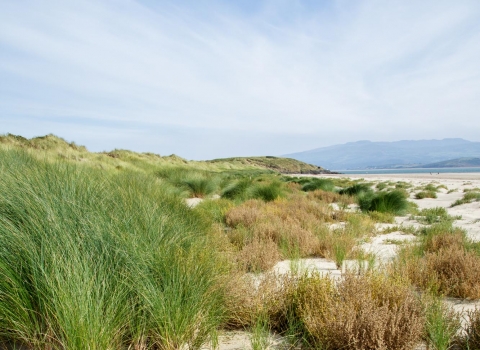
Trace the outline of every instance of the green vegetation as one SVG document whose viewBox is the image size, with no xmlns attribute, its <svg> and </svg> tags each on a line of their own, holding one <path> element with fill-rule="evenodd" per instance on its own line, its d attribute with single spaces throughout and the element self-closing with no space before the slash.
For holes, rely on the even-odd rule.
<svg viewBox="0 0 480 350">
<path fill-rule="evenodd" d="M 62 162 L 47 163 L 38 161 L 23 151 L 0 151 L 0 235 L 2 242 L 0 253 L 0 272 L 2 282 L 0 286 L 0 337 L 36 348 L 47 348 L 58 344 L 69 349 L 119 349 L 124 344 L 150 347 L 159 344 L 166 348 L 176 348 L 182 344 L 201 344 L 213 336 L 222 319 L 222 293 L 218 279 L 226 273 L 225 264 L 217 264 L 221 256 L 211 248 L 207 224 L 170 193 L 169 186 L 138 172 L 112 173 Z"/>
<path fill-rule="evenodd" d="M 329 171 L 320 167 L 290 158 L 285 158 L 270 156 L 264 157 L 240 157 L 217 159 L 209 161 L 207 162 L 212 164 L 221 163 L 225 163 L 232 164 L 232 166 L 236 166 L 245 167 L 245 166 L 259 168 L 267 169 L 286 174 L 325 174 L 330 173 Z"/>
<path fill-rule="evenodd" d="M 417 199 L 432 198 L 437 198 L 437 195 L 435 191 L 420 191 L 415 194 L 415 198 Z"/>
<path fill-rule="evenodd" d="M 375 211 L 383 213 L 391 213 L 396 215 L 400 215 L 404 214 L 408 210 L 409 206 L 405 193 L 399 190 L 395 190 L 390 192 L 365 193 L 359 197 L 359 206 L 362 211 Z"/>
<path fill-rule="evenodd" d="M 479 342 L 479 313 L 470 313 L 464 335 L 458 336 L 458 317 L 447 310 L 441 301 L 442 297 L 480 298 L 480 244 L 470 240 L 465 232 L 452 226 L 455 219 L 443 208 L 417 210 L 407 199 L 406 183 L 385 182 L 378 184 L 344 178 L 291 177 L 272 170 L 277 163 L 284 172 L 294 166 L 289 160 L 272 157 L 240 158 L 193 163 L 174 155 L 165 157 L 149 153 L 137 153 L 123 150 L 95 153 L 51 135 L 29 140 L 9 134 L 0 138 L 0 345 L 37 349 L 197 349 L 208 343 L 215 345 L 218 332 L 224 329 L 245 329 L 251 332 L 251 346 L 256 349 L 268 348 L 272 332 L 285 336 L 292 345 L 306 349 L 410 349 L 423 340 L 435 349 L 446 349 L 454 343 L 465 348 L 475 348 Z M 400 253 L 393 263 L 379 264 L 376 256 L 363 250 L 361 245 L 377 234 L 401 230 L 419 237 L 412 244 L 391 238 L 385 242 L 399 245 Z M 346 270 L 338 281 L 304 269 L 302 257 L 325 257 Z M 395 223 L 395 216 L 407 214 L 423 225 L 419 228 L 398 226 L 377 230 L 377 223 Z M 292 261 L 290 274 L 277 275 L 268 271 L 284 258 Z M 464 196 L 479 194 L 473 189 Z"/>
<path fill-rule="evenodd" d="M 452 207 L 468 203 L 471 203 L 476 201 L 480 201 L 480 190 L 476 189 L 468 191 L 464 194 L 463 198 L 458 200 L 454 202 L 451 206 Z"/>
</svg>

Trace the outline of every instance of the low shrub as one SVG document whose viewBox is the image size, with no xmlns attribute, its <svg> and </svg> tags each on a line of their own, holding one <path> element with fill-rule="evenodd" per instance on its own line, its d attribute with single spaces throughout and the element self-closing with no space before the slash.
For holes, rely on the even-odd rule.
<svg viewBox="0 0 480 350">
<path fill-rule="evenodd" d="M 237 256 L 237 260 L 238 264 L 243 271 L 251 272 L 258 273 L 256 272 L 266 271 L 272 268 L 277 262 L 281 260 L 281 254 L 277 245 L 273 240 L 267 239 L 260 239 L 256 238 L 246 244 L 245 244 Z"/>
<path fill-rule="evenodd" d="M 243 328 L 254 326 L 256 322 L 259 318 L 263 318 L 268 324 L 271 330 L 282 332 L 286 330 L 288 312 L 292 309 L 293 301 L 294 289 L 296 285 L 295 278 L 289 275 L 279 275 L 272 273 L 267 273 L 258 278 L 250 275 L 234 275 L 227 283 L 226 303 L 227 317 L 225 323 L 226 328 Z"/>
<path fill-rule="evenodd" d="M 305 336 L 316 348 L 329 349 L 410 349 L 419 342 L 423 333 L 424 319 L 421 303 L 409 287 L 400 281 L 391 279 L 383 275 L 371 273 L 358 276 L 347 274 L 344 279 L 336 284 L 329 278 L 324 278 L 317 275 L 305 277 L 299 281 L 296 292 L 298 317 L 305 330 Z"/>
<path fill-rule="evenodd" d="M 409 278 L 412 283 L 427 291 L 447 296 L 465 298 L 480 298 L 480 281 L 477 274 L 480 267 L 480 258 L 473 245 L 466 237 L 462 230 L 452 227 L 450 223 L 433 224 L 432 227 L 424 229 L 420 244 L 407 246 L 400 251 L 397 261 L 398 271 Z"/>
</svg>

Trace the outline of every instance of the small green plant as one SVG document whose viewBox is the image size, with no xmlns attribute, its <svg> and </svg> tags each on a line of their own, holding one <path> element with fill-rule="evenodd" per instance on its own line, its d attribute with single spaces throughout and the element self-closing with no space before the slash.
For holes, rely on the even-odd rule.
<svg viewBox="0 0 480 350">
<path fill-rule="evenodd" d="M 446 307 L 439 298 L 431 297 L 426 303 L 426 313 L 425 334 L 428 344 L 437 350 L 447 350 L 451 348 L 460 329 L 461 325 L 459 316 L 457 314 Z"/>
<path fill-rule="evenodd" d="M 257 318 L 254 323 L 251 329 L 251 336 L 250 341 L 252 350 L 264 350 L 268 349 L 270 342 L 270 336 L 269 327 L 268 316 L 261 313 Z"/>
</svg>

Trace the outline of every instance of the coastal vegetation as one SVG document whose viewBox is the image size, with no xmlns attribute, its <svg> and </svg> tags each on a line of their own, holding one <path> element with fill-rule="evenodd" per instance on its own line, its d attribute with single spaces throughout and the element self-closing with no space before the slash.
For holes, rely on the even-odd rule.
<svg viewBox="0 0 480 350">
<path fill-rule="evenodd" d="M 275 170 L 275 163 L 286 174 L 300 164 L 274 157 L 236 158 L 211 161 L 188 161 L 177 156 L 164 156 L 120 150 L 96 153 L 52 135 L 28 140 L 18 136 L 7 135 L 0 138 L 0 347 L 36 349 L 199 349 L 203 346 L 215 347 L 222 330 L 249 330 L 252 349 L 266 349 L 272 332 L 280 335 L 293 347 L 308 349 L 412 349 L 422 341 L 437 349 L 447 349 L 454 343 L 464 349 L 474 349 L 480 342 L 480 317 L 478 312 L 470 313 L 462 334 L 457 316 L 443 302 L 444 296 L 474 299 L 480 298 L 480 246 L 453 224 L 459 217 L 452 216 L 443 208 L 419 209 L 407 199 L 409 184 L 398 182 L 377 184 L 343 178 L 321 178 L 285 175 Z M 364 247 L 373 239 L 392 230 L 402 230 L 417 237 L 414 242 L 399 244 L 399 254 L 390 264 L 379 260 Z M 302 265 L 306 258 L 331 262 L 339 273 L 337 280 L 326 274 L 309 270 Z M 419 228 L 394 227 L 395 216 L 406 215 L 420 224 Z M 290 262 L 289 273 L 280 273 L 275 267 L 286 260 Z M 390 222 L 385 230 L 378 228 Z"/>
</svg>

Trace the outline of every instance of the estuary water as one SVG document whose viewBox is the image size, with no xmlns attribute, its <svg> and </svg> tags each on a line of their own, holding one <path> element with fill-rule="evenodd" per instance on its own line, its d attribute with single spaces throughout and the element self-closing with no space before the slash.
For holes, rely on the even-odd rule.
<svg viewBox="0 0 480 350">
<path fill-rule="evenodd" d="M 415 174 L 430 173 L 434 174 L 457 173 L 480 173 L 480 167 L 460 167 L 458 168 L 412 168 L 390 169 L 375 169 L 353 170 L 334 170 L 337 172 L 344 174 Z"/>
</svg>

